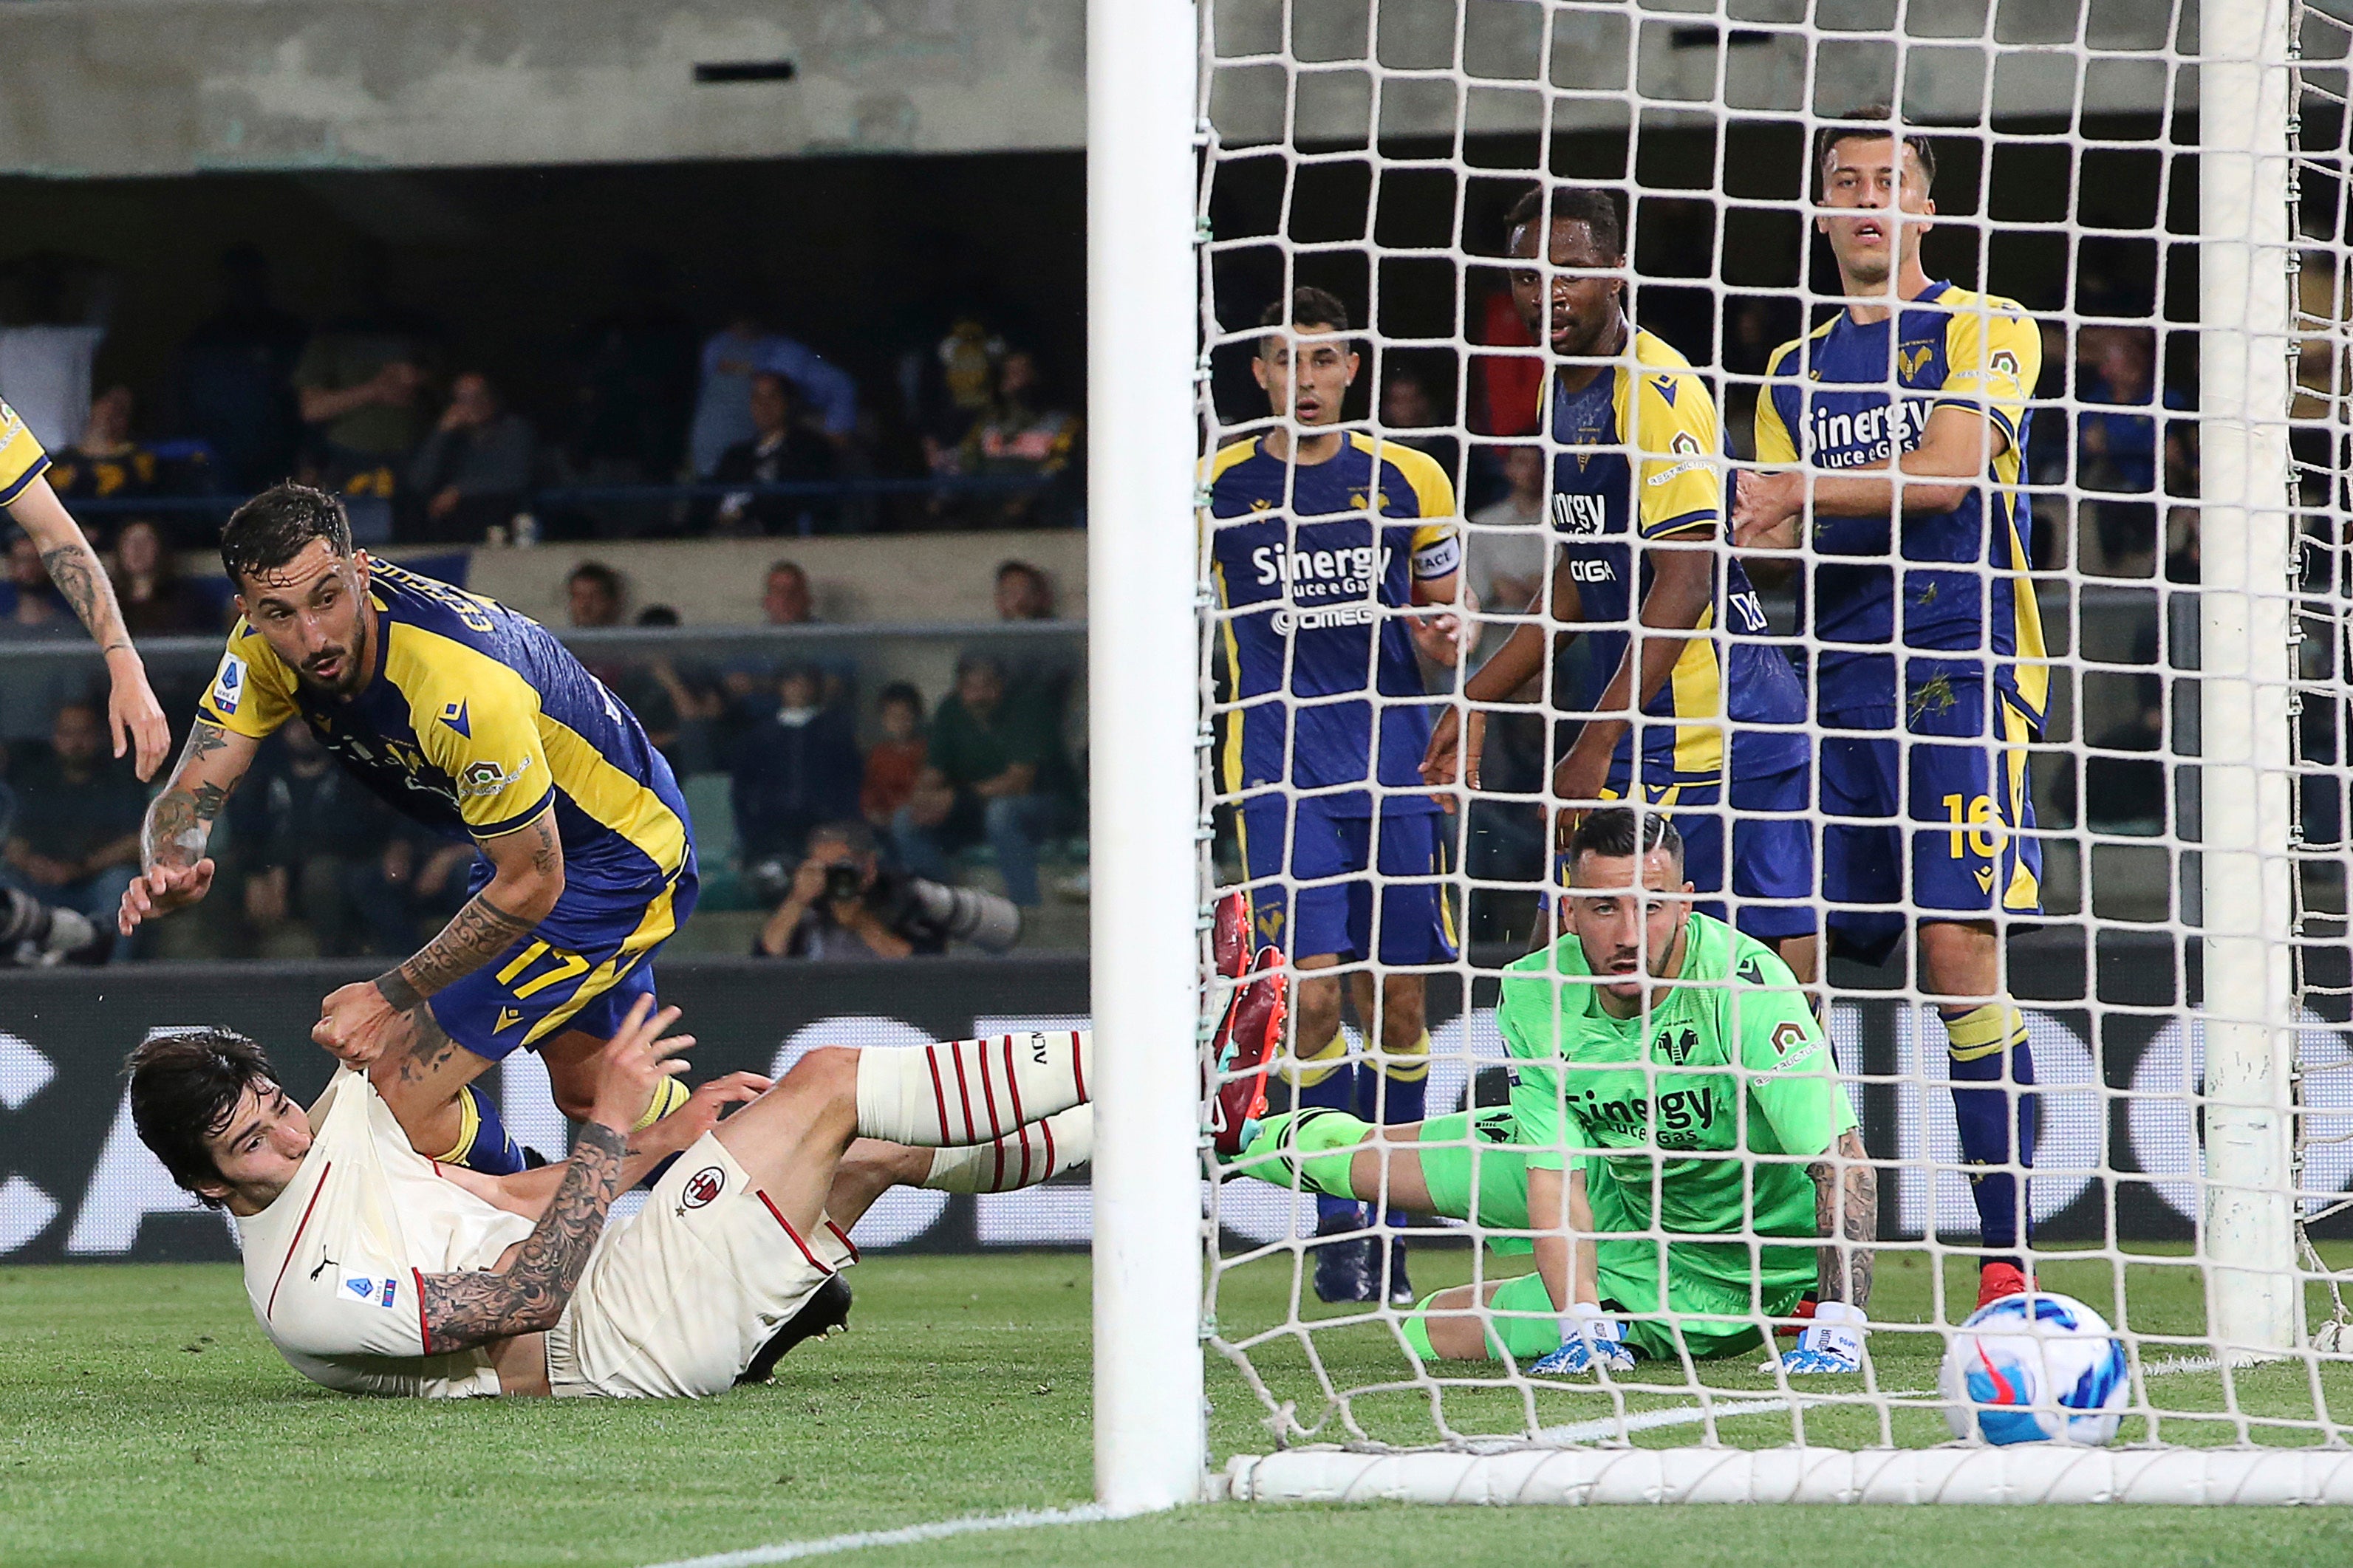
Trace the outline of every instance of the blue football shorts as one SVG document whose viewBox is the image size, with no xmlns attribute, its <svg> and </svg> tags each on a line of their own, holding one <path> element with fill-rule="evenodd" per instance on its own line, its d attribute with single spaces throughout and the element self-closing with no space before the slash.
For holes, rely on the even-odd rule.
<svg viewBox="0 0 2353 1568">
<path fill-rule="evenodd" d="M 434 1018 L 457 1044 L 495 1063 L 520 1047 L 535 1047 L 554 1036 L 575 1029 L 596 1038 L 610 1039 L 638 997 L 654 992 L 653 956 L 691 915 L 700 890 L 697 867 L 691 852 L 679 875 L 654 888 L 607 889 L 569 879 L 554 909 L 535 928 L 489 963 L 428 998 Z M 478 858 L 469 896 L 490 880 L 489 864 Z"/>
<path fill-rule="evenodd" d="M 1332 816 L 1314 803 L 1271 794 L 1244 802 L 1240 829 L 1257 942 L 1280 945 L 1293 959 L 1329 954 L 1403 965 L 1440 963 L 1456 958 L 1460 949 L 1444 879 L 1452 818 L 1420 799 L 1375 816 Z"/>
<path fill-rule="evenodd" d="M 1873 707 L 1823 714 L 1820 772 L 1823 816 L 1823 894 L 1837 949 L 1873 963 L 1883 960 L 1903 936 L 1908 919 L 1979 920 L 2039 914 L 2042 858 L 2028 780 L 2028 748 L 2035 723 L 2008 693 L 1984 681 L 1937 677 L 1910 692 L 1900 729 L 1894 708 Z"/>
</svg>

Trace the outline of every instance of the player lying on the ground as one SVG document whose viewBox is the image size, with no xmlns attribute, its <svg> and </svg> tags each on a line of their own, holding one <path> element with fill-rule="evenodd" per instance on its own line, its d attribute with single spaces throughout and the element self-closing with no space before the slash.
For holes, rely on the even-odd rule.
<svg viewBox="0 0 2353 1568">
<path fill-rule="evenodd" d="M 470 1082 L 520 1047 L 542 1053 L 558 1107 L 576 1120 L 594 1103 L 598 1054 L 636 996 L 653 993 L 653 956 L 693 910 L 699 882 L 689 815 L 672 773 L 637 720 L 547 629 L 496 603 L 357 552 L 337 497 L 285 483 L 241 505 L 225 529 L 220 548 L 241 616 L 167 787 L 150 805 L 142 833 L 142 875 L 122 898 L 121 931 L 206 897 L 215 871 L 206 850 L 211 826 L 267 737 L 289 722 L 304 722 L 342 765 L 406 818 L 480 850 L 467 904 L 418 952 L 375 980 L 344 985 L 327 997 L 313 1037 L 350 1065 L 364 1068 L 420 1152 L 499 1175 L 523 1166 L 492 1101 Z M 660 1084 L 649 1120 L 684 1100 L 683 1086 Z"/>
<path fill-rule="evenodd" d="M 1378 1131 L 1350 1116 L 1309 1108 L 1258 1122 L 1228 1163 L 1235 1173 L 1471 1221 L 1485 1230 L 1532 1234 L 1537 1271 L 1483 1288 L 1463 1287 L 1434 1295 L 1404 1321 L 1408 1342 L 1424 1358 L 1486 1359 L 1500 1347 L 1537 1372 L 1586 1372 L 1598 1360 L 1621 1371 L 1640 1357 L 1725 1356 L 1758 1344 L 1766 1321 L 1788 1318 L 1809 1291 L 1821 1302 L 1785 1368 L 1797 1373 L 1857 1370 L 1872 1279 L 1876 1183 L 1821 1031 L 1793 974 L 1767 947 L 1691 909 L 1678 837 L 1667 818 L 1619 808 L 1587 816 L 1570 845 L 1569 934 L 1505 970 L 1497 1019 L 1516 1064 L 1513 1104 Z M 1752 1229 L 1798 1244 L 1762 1247 L 1753 1265 L 1746 1242 L 1690 1239 Z M 1494 1237 L 1498 1251 L 1525 1250 L 1528 1241 Z M 1662 1265 L 1653 1228 L 1671 1236 Z"/>
<path fill-rule="evenodd" d="M 643 1134 L 652 1146 L 627 1154 L 628 1136 L 692 1039 L 660 1037 L 678 1015 L 640 996 L 608 1047 L 596 1101 L 567 1161 L 536 1171 L 493 1178 L 419 1157 L 366 1076 L 343 1070 L 308 1114 L 282 1091 L 259 1046 L 226 1029 L 190 1029 L 155 1036 L 131 1054 L 129 1099 L 140 1137 L 184 1188 L 237 1215 L 248 1299 L 264 1330 L 296 1370 L 324 1385 L 351 1392 L 448 1397 L 484 1394 L 703 1395 L 726 1390 L 856 1255 L 845 1234 L 853 1217 L 826 1211 L 843 1152 L 860 1135 L 923 1146 L 985 1144 L 1086 1100 L 1091 1037 L 1072 1032 L 1006 1036 L 908 1049 L 818 1048 L 723 1123 L 724 1106 L 756 1091 L 742 1075 L 703 1087 L 681 1112 Z M 687 1145 L 634 1221 L 606 1230 L 613 1200 L 681 1140 Z"/>
</svg>

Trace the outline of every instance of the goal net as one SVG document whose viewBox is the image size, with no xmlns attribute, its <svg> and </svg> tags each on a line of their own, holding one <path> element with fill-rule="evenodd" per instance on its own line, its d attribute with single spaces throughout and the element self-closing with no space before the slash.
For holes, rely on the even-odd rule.
<svg viewBox="0 0 2353 1568">
<path fill-rule="evenodd" d="M 1261 1115 L 1231 1153 L 1204 1136 L 1211 1462 L 1236 1496 L 1459 1500 L 2351 1499 L 2353 1074 L 2347 924 L 2348 490 L 2347 8 L 2301 0 L 1811 5 L 1801 0 L 1205 0 L 1200 8 L 1202 907 L 1246 889 L 1253 942 L 1283 950 L 1291 1002 Z M 1603 835 L 1566 858 L 1561 834 L 1599 791 L 1675 824 L 1708 924 L 1655 921 Z M 2003 1273 L 2089 1314 L 2023 1316 L 2031 1390 L 1969 1382 L 1990 1336 L 1962 1331 Z M 1238 986 L 1203 941 L 1203 1050 Z M 1476 713 L 1475 786 L 1425 743 Z M 1799 1371 L 1785 1355 L 1861 1338 L 1857 1371 Z M 1629 941 L 1650 975 L 1593 976 Z M 1546 1361 L 1568 1335 L 1598 1367 Z"/>
</svg>

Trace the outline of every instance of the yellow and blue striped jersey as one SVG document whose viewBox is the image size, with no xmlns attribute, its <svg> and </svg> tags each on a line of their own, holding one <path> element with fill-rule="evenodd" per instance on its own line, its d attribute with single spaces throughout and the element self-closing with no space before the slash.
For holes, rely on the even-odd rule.
<svg viewBox="0 0 2353 1568">
<path fill-rule="evenodd" d="M 1823 645 L 1815 666 L 1819 704 L 1825 713 L 1885 709 L 1896 702 L 1895 642 L 1911 648 L 1950 657 L 1906 659 L 1903 679 L 1915 691 L 1938 679 L 1992 679 L 2039 726 L 2046 709 L 2048 673 L 2036 596 L 2029 575 L 2031 520 L 2020 480 L 2031 413 L 2026 403 L 2041 374 L 2042 352 L 2038 326 L 2017 301 L 1932 280 L 1917 298 L 1883 321 L 1860 323 L 1843 310 L 1805 338 L 1782 345 L 1772 357 L 1754 421 L 1757 459 L 1837 470 L 1888 464 L 1919 445 L 1934 408 L 1949 405 L 1983 414 L 2007 442 L 1986 476 L 1952 511 L 1904 516 L 1899 547 L 1888 517 L 1817 517 L 1813 522 L 1812 628 Z"/>
<path fill-rule="evenodd" d="M 1433 721 L 1426 701 L 1368 700 L 1424 698 L 1425 684 L 1400 611 L 1412 604 L 1413 583 L 1451 576 L 1461 565 L 1451 480 L 1435 461 L 1419 450 L 1351 431 L 1330 460 L 1300 465 L 1270 455 L 1256 437 L 1219 449 L 1208 466 L 1209 564 L 1220 607 L 1234 612 L 1218 627 L 1222 695 L 1241 708 L 1220 749 L 1220 787 L 1228 795 L 1287 784 L 1331 816 L 1367 816 L 1375 810 L 1368 783 L 1407 793 L 1382 797 L 1381 811 L 1438 810 L 1422 792 L 1419 766 Z"/>
<path fill-rule="evenodd" d="M 449 837 L 488 840 L 526 826 L 552 804 L 564 847 L 567 891 L 654 889 L 676 877 L 692 855 L 688 815 L 674 777 L 634 716 L 543 626 L 492 601 L 385 562 L 371 561 L 370 598 L 377 613 L 370 679 L 348 699 L 308 688 L 248 623 L 238 621 L 199 715 L 237 734 L 262 739 L 299 714 L 324 746 L 395 810 Z"/>
<path fill-rule="evenodd" d="M 30 483 L 49 467 L 49 458 L 37 438 L 5 401 L 0 401 L 0 507 L 14 501 Z"/>
<path fill-rule="evenodd" d="M 1631 334 L 1628 359 L 1571 395 L 1558 395 L 1558 376 L 1548 378 L 1544 396 L 1551 438 L 1557 444 L 1548 507 L 1563 570 L 1571 574 L 1592 654 L 1578 706 L 1593 710 L 1621 662 L 1655 568 L 1647 552 L 1638 556 L 1633 541 L 1711 537 L 1723 524 L 1718 414 L 1709 390 L 1673 347 L 1639 329 Z M 1767 777 L 1807 763 L 1804 689 L 1785 654 L 1757 638 L 1769 628 L 1757 596 L 1738 560 L 1726 558 L 1715 570 L 1713 599 L 1664 683 L 1619 744 L 1610 785 L 1623 789 L 1640 736 L 1643 783 L 1652 786 L 1720 781 L 1725 765 L 1725 720 L 1732 721 L 1731 768 L 1744 777 Z"/>
</svg>

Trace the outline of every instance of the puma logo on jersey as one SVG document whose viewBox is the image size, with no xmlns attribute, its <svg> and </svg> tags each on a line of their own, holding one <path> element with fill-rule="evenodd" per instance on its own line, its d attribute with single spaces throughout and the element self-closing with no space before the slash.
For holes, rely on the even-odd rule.
<svg viewBox="0 0 2353 1568">
<path fill-rule="evenodd" d="M 1591 495 L 1556 493 L 1551 499 L 1552 521 L 1556 529 L 1567 533 L 1583 536 L 1599 535 L 1604 531 L 1607 524 L 1606 504 L 1602 497 Z"/>
</svg>

